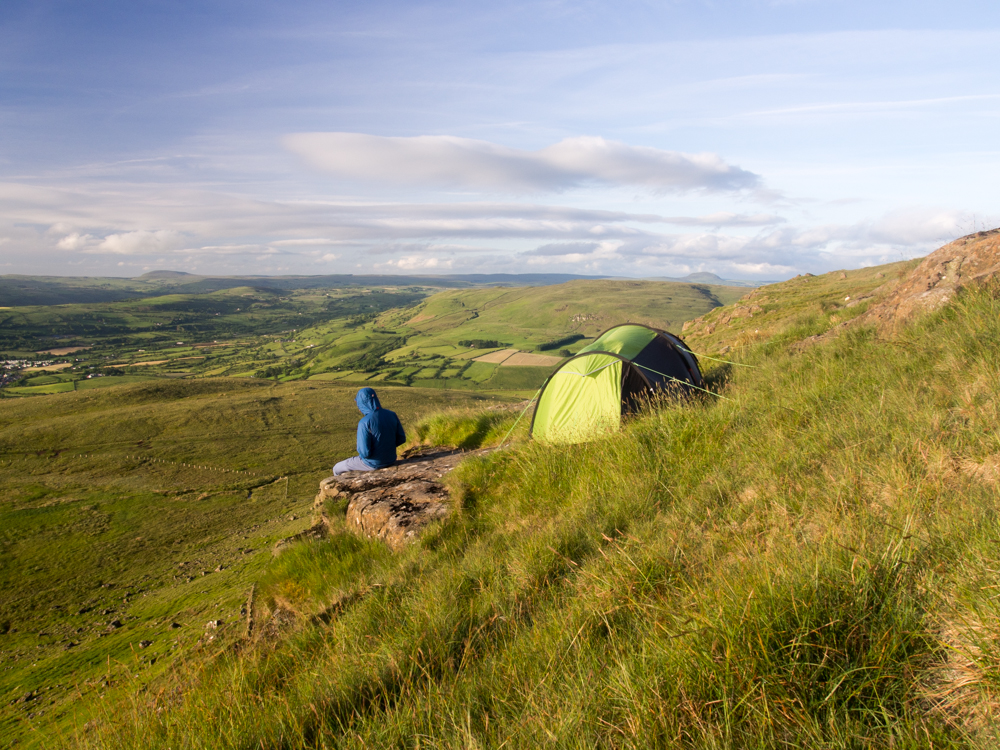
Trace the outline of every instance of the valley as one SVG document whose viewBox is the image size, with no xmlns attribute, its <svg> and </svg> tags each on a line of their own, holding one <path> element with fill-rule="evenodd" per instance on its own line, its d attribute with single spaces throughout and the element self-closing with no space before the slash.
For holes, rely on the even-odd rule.
<svg viewBox="0 0 1000 750">
<path fill-rule="evenodd" d="M 888 326 L 901 295 L 944 275 L 911 261 L 797 278 L 755 289 L 581 278 L 550 287 L 366 288 L 282 291 L 282 301 L 245 287 L 198 294 L 212 314 L 169 324 L 127 299 L 94 307 L 12 308 L 21 318 L 5 336 L 35 343 L 5 354 L 48 365 L 20 368 L 0 403 L 0 740 L 18 747 L 373 747 L 413 745 L 516 747 L 559 746 L 985 748 L 995 746 L 997 608 L 993 581 L 998 533 L 997 289 L 994 281 L 950 290 L 948 303 Z M 621 431 L 580 445 L 550 446 L 527 439 L 527 400 L 555 364 L 611 325 L 628 320 L 680 331 L 700 359 L 707 391 L 686 402 L 664 400 L 625 420 Z M 327 498 L 328 534 L 275 546 L 309 528 L 316 487 L 335 458 L 351 453 L 357 416 L 352 393 L 370 384 L 407 425 L 409 446 L 496 448 L 461 463 L 447 478 L 452 511 L 397 551 L 346 526 L 344 501 Z M 998 251 L 993 233 L 942 249 L 976 258 L 972 275 Z M 102 316 L 106 328 L 61 335 L 44 316 Z M 182 337 L 175 326 L 205 326 Z"/>
<path fill-rule="evenodd" d="M 352 395 L 363 384 L 377 387 L 384 403 L 412 426 L 436 412 L 510 402 L 531 396 L 557 362 L 617 321 L 630 319 L 673 328 L 743 294 L 745 289 L 662 282 L 572 280 L 556 286 L 439 288 L 418 285 L 288 289 L 242 286 L 199 290 L 159 288 L 155 297 L 131 297 L 153 285 L 177 281 L 168 277 L 129 285 L 122 281 L 37 282 L 23 294 L 110 297 L 56 305 L 8 305 L 0 309 L 0 359 L 5 361 L 0 403 L 0 719 L 0 739 L 27 747 L 68 745 L 101 712 L 99 707 L 164 678 L 189 660 L 208 657 L 245 630 L 255 583 L 272 567 L 274 543 L 309 528 L 312 495 L 334 461 L 352 453 L 357 414 Z"/>
</svg>

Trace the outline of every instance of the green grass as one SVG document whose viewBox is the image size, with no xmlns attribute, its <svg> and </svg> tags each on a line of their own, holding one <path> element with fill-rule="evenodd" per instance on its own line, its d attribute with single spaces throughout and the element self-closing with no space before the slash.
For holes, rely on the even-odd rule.
<svg viewBox="0 0 1000 750">
<path fill-rule="evenodd" d="M 497 406 L 487 410 L 470 408 L 440 412 L 425 418 L 415 425 L 411 435 L 411 442 L 418 445 L 440 446 L 471 450 L 487 447 L 497 447 L 507 440 L 517 440 L 525 438 L 530 418 L 526 410 L 529 406 L 526 402 Z"/>
<path fill-rule="evenodd" d="M 0 309 L 0 349 L 23 356 L 55 346 L 86 346 L 87 350 L 58 358 L 72 365 L 55 376 L 44 373 L 23 380 L 7 391 L 14 396 L 42 396 L 69 390 L 67 383 L 92 383 L 85 375 L 122 373 L 147 379 L 173 377 L 229 377 L 274 380 L 341 379 L 356 383 L 393 378 L 398 383 L 420 387 L 484 391 L 535 390 L 541 381 L 537 373 L 502 371 L 477 363 L 466 369 L 467 358 L 483 354 L 457 344 L 471 338 L 497 340 L 526 351 L 557 341 L 570 341 L 566 350 L 572 353 L 605 328 L 630 320 L 677 330 L 683 322 L 736 298 L 744 289 L 669 282 L 585 281 L 526 288 L 483 288 L 434 294 L 429 287 L 311 289 L 307 280 L 284 279 L 274 283 L 305 284 L 305 288 L 285 289 L 233 284 L 238 280 L 157 279 L 108 281 L 77 279 L 4 279 L 0 283 L 18 291 L 21 302 L 62 289 L 68 298 L 94 300 L 62 305 L 23 305 Z M 130 290 L 134 298 L 116 299 Z"/>
<path fill-rule="evenodd" d="M 595 336 L 607 328 L 622 322 L 640 322 L 670 329 L 679 329 L 683 322 L 734 300 L 744 293 L 744 289 L 686 284 L 673 282 L 607 281 L 574 281 L 547 287 L 451 291 L 438 293 L 413 310 L 414 315 L 406 325 L 422 335 L 421 347 L 430 347 L 436 340 L 443 344 L 457 345 L 459 340 L 494 339 L 529 351 L 544 343 L 573 334 Z M 584 341 L 576 343 L 576 348 L 586 345 Z"/>
<path fill-rule="evenodd" d="M 0 690 L 0 747 L 65 746 L 72 733 L 89 720 L 103 697 L 144 685 L 174 668 L 177 654 L 202 654 L 213 646 L 207 636 L 243 631 L 241 611 L 252 585 L 265 575 L 274 542 L 308 527 L 315 488 L 334 462 L 353 453 L 358 418 L 351 388 L 306 382 L 285 385 L 229 379 L 159 380 L 39 398 L 4 399 L 0 404 Z M 474 395 L 379 387 L 382 403 L 398 411 L 406 427 L 413 428 L 423 413 L 476 400 Z M 224 619 L 223 632 L 205 633 L 205 622 Z M 23 704 L 10 702 L 35 691 L 37 696 Z M 122 377 L 97 379 L 96 383 L 126 380 Z"/>
<path fill-rule="evenodd" d="M 539 747 L 890 748 L 995 747 L 1000 667 L 1000 606 L 994 592 L 1000 530 L 996 493 L 1000 470 L 1000 304 L 994 290 L 973 292 L 886 342 L 864 328 L 804 349 L 788 345 L 788 333 L 743 350 L 740 367 L 720 364 L 708 377 L 718 394 L 687 405 L 665 404 L 629 422 L 621 433 L 590 444 L 554 448 L 528 441 L 464 464 L 452 478 L 460 507 L 453 516 L 398 556 L 376 551 L 366 567 L 364 546 L 335 536 L 328 551 L 319 543 L 268 577 L 268 587 L 296 592 L 300 624 L 275 641 L 258 643 L 164 679 L 158 690 L 111 707 L 83 744 L 98 747 Z M 469 413 L 424 421 L 427 439 L 475 445 L 510 418 Z"/>
<path fill-rule="evenodd" d="M 736 350 L 766 341 L 778 345 L 822 334 L 862 314 L 870 304 L 884 297 L 920 260 L 913 260 L 849 271 L 837 271 L 818 276 L 806 275 L 750 291 L 733 305 L 714 310 L 697 319 L 684 324 L 683 333 L 686 341 L 700 351 L 712 352 Z"/>
<path fill-rule="evenodd" d="M 548 367 L 507 366 L 499 366 L 490 379 L 483 381 L 482 385 L 491 389 L 502 390 L 534 391 L 541 387 L 545 380 L 555 368 Z"/>
<path fill-rule="evenodd" d="M 465 372 L 466 377 L 471 380 L 478 383 L 488 380 L 493 375 L 498 365 L 480 362 L 473 362 Z"/>
</svg>

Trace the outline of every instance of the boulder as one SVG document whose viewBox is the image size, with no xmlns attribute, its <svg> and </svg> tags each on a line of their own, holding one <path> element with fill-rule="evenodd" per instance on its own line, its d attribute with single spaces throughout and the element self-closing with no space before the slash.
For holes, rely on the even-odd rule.
<svg viewBox="0 0 1000 750">
<path fill-rule="evenodd" d="M 854 323 L 875 323 L 881 330 L 893 329 L 918 313 L 933 311 L 948 303 L 962 287 L 990 280 L 1000 273 L 1000 228 L 964 236 L 942 247 L 929 255 L 882 301 L 857 318 Z"/>
<path fill-rule="evenodd" d="M 326 501 L 335 498 L 347 499 L 345 523 L 348 529 L 359 535 L 380 539 L 394 549 L 398 549 L 417 538 L 422 530 L 431 522 L 446 517 L 451 511 L 450 492 L 442 479 L 464 459 L 472 455 L 482 455 L 492 450 L 467 451 L 432 449 L 425 449 L 405 457 L 392 467 L 369 472 L 352 472 L 323 480 L 313 505 L 327 526 L 333 521 L 326 517 Z"/>
</svg>

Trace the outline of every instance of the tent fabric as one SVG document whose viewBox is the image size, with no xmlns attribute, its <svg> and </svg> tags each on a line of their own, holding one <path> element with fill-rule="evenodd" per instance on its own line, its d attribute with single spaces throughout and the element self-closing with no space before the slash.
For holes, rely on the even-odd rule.
<svg viewBox="0 0 1000 750">
<path fill-rule="evenodd" d="M 591 344 L 585 347 L 579 352 L 580 354 L 592 351 L 603 351 L 617 354 L 626 359 L 632 360 L 650 343 L 657 337 L 657 330 L 643 326 L 626 324 L 614 327 L 606 331 Z"/>
<path fill-rule="evenodd" d="M 542 387 L 531 424 L 531 435 L 544 442 L 565 444 L 582 442 L 620 428 L 622 416 L 638 411 L 656 393 L 670 393 L 684 397 L 694 389 L 703 388 L 704 384 L 696 358 L 680 338 L 664 331 L 638 324 L 624 324 L 607 330 L 596 340 L 559 366 Z"/>
<path fill-rule="evenodd" d="M 558 370 L 559 377 L 551 377 L 543 393 L 547 397 L 538 401 L 533 422 L 533 436 L 545 442 L 564 443 L 583 442 L 590 434 L 614 430 L 620 422 L 621 412 L 622 358 L 606 353 L 591 353 L 573 358 Z"/>
</svg>

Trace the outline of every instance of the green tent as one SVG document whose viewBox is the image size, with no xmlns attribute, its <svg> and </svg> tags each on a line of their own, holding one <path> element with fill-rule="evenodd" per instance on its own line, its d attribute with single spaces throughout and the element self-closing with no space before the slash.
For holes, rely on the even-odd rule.
<svg viewBox="0 0 1000 750">
<path fill-rule="evenodd" d="M 532 420 L 531 433 L 536 439 L 551 443 L 581 443 L 603 433 L 620 429 L 622 415 L 637 411 L 645 401 L 659 393 L 674 393 L 687 396 L 692 390 L 704 388 L 704 382 L 695 356 L 680 338 L 664 331 L 638 324 L 623 324 L 605 331 L 598 339 L 561 364 L 543 385 Z"/>
</svg>

